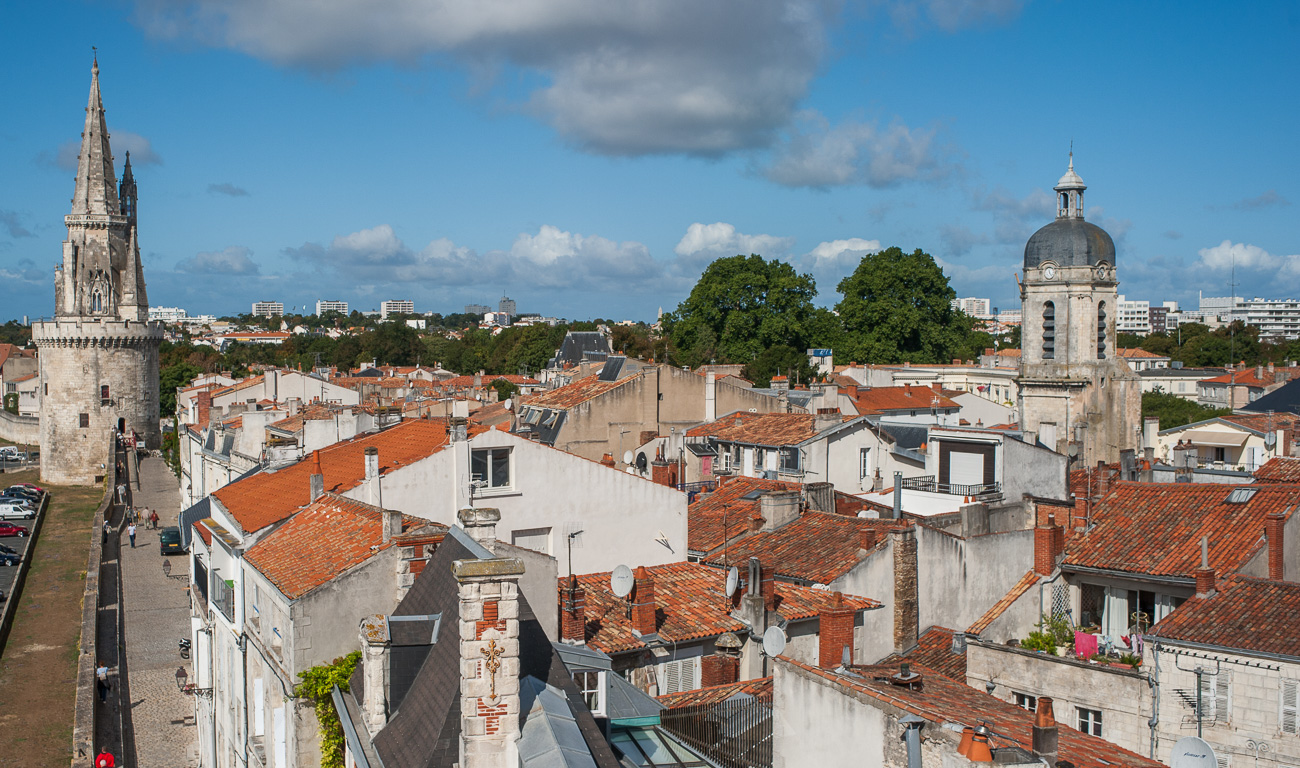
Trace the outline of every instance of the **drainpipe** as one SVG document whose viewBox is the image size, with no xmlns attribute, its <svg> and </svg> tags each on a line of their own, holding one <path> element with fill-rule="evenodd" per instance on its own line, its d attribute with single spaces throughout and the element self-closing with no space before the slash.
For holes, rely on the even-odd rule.
<svg viewBox="0 0 1300 768">
<path fill-rule="evenodd" d="M 1160 664 L 1159 659 L 1160 645 L 1158 641 L 1152 643 L 1154 669 L 1149 683 L 1153 693 L 1152 715 L 1148 722 L 1150 730 L 1150 739 L 1149 756 L 1154 760 L 1158 742 L 1159 708 L 1159 676 Z"/>
<path fill-rule="evenodd" d="M 923 768 L 920 743 L 920 729 L 927 721 L 913 714 L 908 714 L 898 722 L 906 728 L 901 737 L 906 745 L 908 768 Z"/>
</svg>

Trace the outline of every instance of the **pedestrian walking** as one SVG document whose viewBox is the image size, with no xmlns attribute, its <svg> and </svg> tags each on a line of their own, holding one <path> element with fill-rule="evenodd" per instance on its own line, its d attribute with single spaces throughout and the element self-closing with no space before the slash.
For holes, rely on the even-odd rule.
<svg viewBox="0 0 1300 768">
<path fill-rule="evenodd" d="M 95 768 L 115 768 L 115 760 L 112 754 L 108 752 L 107 748 L 104 748 L 95 760 Z"/>
<path fill-rule="evenodd" d="M 108 669 L 106 665 L 101 661 L 96 670 L 96 676 L 97 688 L 101 702 L 105 702 L 109 688 L 107 675 Z"/>
<path fill-rule="evenodd" d="M 156 511 L 152 511 L 150 515 L 150 521 L 152 524 L 152 526 L 155 530 L 159 528 L 159 517 Z"/>
<path fill-rule="evenodd" d="M 132 523 L 128 525 L 128 532 L 132 549 L 135 548 L 136 542 L 135 543 L 136 535 L 136 527 L 133 521 Z"/>
<path fill-rule="evenodd" d="M 103 525 L 103 543 L 105 546 L 108 542 L 111 527 L 110 523 L 106 518 Z"/>
</svg>

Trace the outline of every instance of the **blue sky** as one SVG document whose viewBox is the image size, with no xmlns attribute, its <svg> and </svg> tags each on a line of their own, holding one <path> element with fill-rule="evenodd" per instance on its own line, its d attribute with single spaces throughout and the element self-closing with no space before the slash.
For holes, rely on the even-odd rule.
<svg viewBox="0 0 1300 768">
<path fill-rule="evenodd" d="M 825 304 L 865 251 L 893 245 L 923 249 L 940 259 L 956 290 L 1013 309 L 1024 241 L 1054 215 L 1050 188 L 1064 171 L 1071 140 L 1091 219 L 1116 239 L 1121 291 L 1132 298 L 1196 303 L 1197 291 L 1226 296 L 1233 259 L 1240 295 L 1300 296 L 1296 123 L 1300 7 L 1292 3 L 1090 3 L 1042 1 L 622 0 L 382 0 L 360 16 L 351 0 L 161 0 L 22 4 L 4 0 L 0 30 L 6 112 L 0 136 L 0 318 L 49 315 L 89 78 L 91 45 L 100 50 L 101 83 L 115 155 L 130 149 L 140 190 L 140 237 L 151 303 L 220 314 L 247 311 L 253 299 L 276 299 L 291 307 L 336 297 L 368 310 L 387 298 L 412 298 L 418 310 L 448 312 L 510 295 L 523 310 L 574 318 L 648 319 L 675 307 L 713 257 L 755 251 L 813 273 Z"/>
</svg>

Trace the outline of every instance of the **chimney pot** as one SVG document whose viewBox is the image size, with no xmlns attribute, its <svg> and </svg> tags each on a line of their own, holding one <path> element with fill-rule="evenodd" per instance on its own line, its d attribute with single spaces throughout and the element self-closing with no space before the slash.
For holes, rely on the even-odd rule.
<svg viewBox="0 0 1300 768">
<path fill-rule="evenodd" d="M 878 544 L 878 531 L 873 527 L 868 527 L 861 528 L 860 535 L 860 548 L 864 550 L 871 550 Z"/>
<path fill-rule="evenodd" d="M 1049 697 L 1039 697 L 1036 706 L 1035 723 L 1032 729 L 1032 749 L 1035 754 L 1045 759 L 1049 765 L 1055 765 L 1059 747 L 1059 729 L 1053 713 L 1053 700 Z"/>
<path fill-rule="evenodd" d="M 312 473 L 309 478 L 309 484 L 310 500 L 313 502 L 320 498 L 324 493 L 324 480 L 321 466 L 319 450 L 313 451 L 313 468 Z"/>
<path fill-rule="evenodd" d="M 631 620 L 632 628 L 640 635 L 654 634 L 657 630 L 656 611 L 656 601 L 653 575 L 646 567 L 640 566 L 634 572 L 634 588 L 630 596 L 631 602 Z"/>
</svg>

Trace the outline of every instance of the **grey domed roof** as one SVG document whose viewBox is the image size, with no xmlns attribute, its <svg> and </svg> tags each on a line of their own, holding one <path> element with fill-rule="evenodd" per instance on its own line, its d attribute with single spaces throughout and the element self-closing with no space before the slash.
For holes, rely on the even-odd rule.
<svg viewBox="0 0 1300 768">
<path fill-rule="evenodd" d="M 1061 266 L 1093 266 L 1099 263 L 1115 264 L 1115 246 L 1109 234 L 1099 227 L 1080 218 L 1061 217 L 1044 226 L 1031 236 L 1025 248 L 1024 269 L 1034 268 L 1047 261 L 1051 261 Z"/>
</svg>

